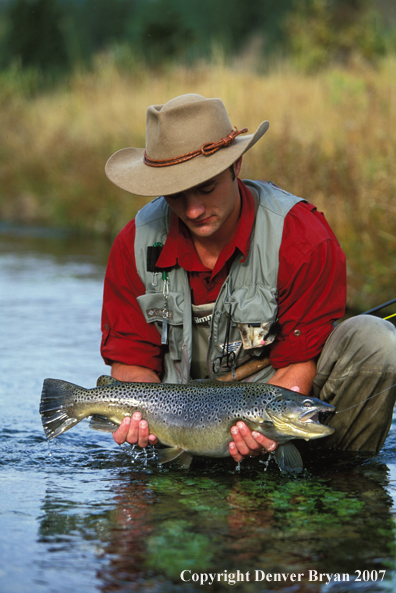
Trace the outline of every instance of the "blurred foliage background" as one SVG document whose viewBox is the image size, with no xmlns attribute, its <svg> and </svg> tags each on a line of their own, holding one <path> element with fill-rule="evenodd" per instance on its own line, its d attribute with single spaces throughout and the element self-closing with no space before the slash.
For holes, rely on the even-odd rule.
<svg viewBox="0 0 396 593">
<path fill-rule="evenodd" d="M 392 0 L 253 0 L 245 3 L 233 0 L 21 0 L 0 0 L 0 221 L 57 226 L 112 238 L 147 200 L 121 191 L 106 180 L 103 170 L 106 159 L 118 148 L 145 145 L 145 114 L 148 105 L 164 103 L 176 95 L 191 92 L 223 98 L 233 124 L 254 131 L 263 118 L 271 121 L 270 131 L 245 159 L 243 177 L 269 179 L 314 203 L 327 216 L 348 258 L 349 307 L 360 311 L 395 297 L 394 280 L 396 273 L 396 137 L 396 3 Z"/>
<path fill-rule="evenodd" d="M 371 62 L 396 47 L 395 26 L 396 8 L 393 0 L 254 0 L 244 3 L 237 0 L 111 0 L 0 0 L 0 60 L 3 67 L 18 64 L 21 68 L 34 67 L 47 71 L 63 71 L 74 68 L 76 64 L 89 66 L 97 52 L 116 47 L 132 55 L 136 61 L 143 59 L 149 64 L 157 66 L 171 60 L 190 64 L 199 59 L 210 59 L 216 46 L 231 57 L 253 49 L 257 60 L 280 55 L 290 57 L 302 68 L 311 71 L 335 61 L 345 64 L 358 56 Z"/>
</svg>

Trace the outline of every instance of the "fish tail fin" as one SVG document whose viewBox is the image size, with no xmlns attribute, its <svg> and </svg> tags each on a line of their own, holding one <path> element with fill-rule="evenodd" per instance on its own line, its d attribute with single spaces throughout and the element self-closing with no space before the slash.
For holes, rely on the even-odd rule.
<svg viewBox="0 0 396 593">
<path fill-rule="evenodd" d="M 57 436 L 71 428 L 83 418 L 78 418 L 73 414 L 73 410 L 75 401 L 75 390 L 85 390 L 85 389 L 71 383 L 65 381 L 53 379 L 44 379 L 40 405 L 40 413 L 45 434 L 47 439 L 49 440 Z"/>
</svg>

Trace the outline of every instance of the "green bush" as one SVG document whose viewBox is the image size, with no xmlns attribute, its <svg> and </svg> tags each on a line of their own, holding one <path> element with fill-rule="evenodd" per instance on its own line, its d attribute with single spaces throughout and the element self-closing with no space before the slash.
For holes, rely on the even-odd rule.
<svg viewBox="0 0 396 593">
<path fill-rule="evenodd" d="M 380 15 L 374 8 L 371 0 L 299 0 L 296 4 L 294 9 L 287 17 L 285 21 L 285 28 L 289 50 L 295 61 L 302 69 L 309 72 L 336 62 L 346 65 L 355 59 L 363 59 L 372 63 L 380 56 L 384 55 L 386 51 L 384 28 Z"/>
<path fill-rule="evenodd" d="M 56 0 L 17 0 L 9 7 L 9 28 L 7 38 L 7 51 L 9 60 L 19 62 L 23 68 L 38 68 L 44 71 L 64 69 L 68 64 L 68 58 L 65 40 L 60 26 L 61 14 Z"/>
</svg>

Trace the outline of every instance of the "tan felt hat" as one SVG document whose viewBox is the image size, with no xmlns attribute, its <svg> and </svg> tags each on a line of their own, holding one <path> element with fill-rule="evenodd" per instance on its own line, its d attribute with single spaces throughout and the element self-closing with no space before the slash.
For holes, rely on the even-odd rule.
<svg viewBox="0 0 396 593">
<path fill-rule="evenodd" d="M 233 129 L 223 102 L 216 98 L 209 99 L 197 94 L 187 94 L 175 98 L 163 105 L 150 106 L 147 111 L 146 130 L 146 149 L 138 148 L 127 148 L 118 151 L 110 157 L 106 164 L 105 170 L 108 177 L 114 184 L 127 191 L 141 196 L 158 196 L 174 194 L 195 186 L 219 174 L 230 166 L 265 134 L 269 126 L 269 121 L 262 122 L 254 134 L 240 136 L 249 130 L 245 129 L 240 131 Z"/>
</svg>

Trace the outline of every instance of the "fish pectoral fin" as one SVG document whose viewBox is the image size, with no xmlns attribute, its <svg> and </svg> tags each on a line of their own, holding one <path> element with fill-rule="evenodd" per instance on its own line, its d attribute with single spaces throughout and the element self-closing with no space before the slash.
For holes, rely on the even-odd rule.
<svg viewBox="0 0 396 593">
<path fill-rule="evenodd" d="M 184 452 L 174 460 L 181 469 L 187 469 L 190 467 L 193 457 L 193 456 L 186 452 Z"/>
<path fill-rule="evenodd" d="M 282 473 L 291 473 L 298 474 L 303 471 L 303 464 L 301 456 L 299 452 L 293 443 L 289 442 L 277 446 L 273 454 L 276 461 Z"/>
<path fill-rule="evenodd" d="M 192 456 L 179 447 L 170 447 L 168 448 L 160 449 L 158 452 L 158 463 L 163 464 L 175 460 L 176 460 L 179 465 L 184 468 L 188 468 L 192 460 Z"/>
<path fill-rule="evenodd" d="M 92 415 L 90 420 L 89 427 L 94 430 L 113 433 L 118 427 L 118 425 L 114 423 L 106 417 L 99 415 Z"/>
<path fill-rule="evenodd" d="M 108 375 L 102 375 L 97 379 L 96 386 L 98 387 L 102 387 L 122 383 L 116 379 L 115 378 Z"/>
</svg>

